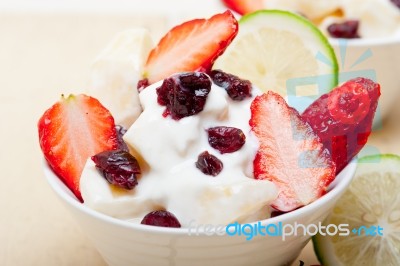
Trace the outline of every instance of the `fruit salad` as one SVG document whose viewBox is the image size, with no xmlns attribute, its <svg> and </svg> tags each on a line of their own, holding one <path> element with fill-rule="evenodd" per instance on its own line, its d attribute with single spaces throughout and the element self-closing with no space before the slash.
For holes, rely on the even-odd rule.
<svg viewBox="0 0 400 266">
<path fill-rule="evenodd" d="M 82 203 L 95 210 L 116 218 L 149 225 L 172 227 L 186 227 L 193 221 L 197 223 L 227 224 L 233 222 L 249 222 L 269 218 L 274 211 L 289 212 L 311 203 L 327 193 L 327 187 L 367 142 L 380 93 L 379 84 L 361 77 L 346 82 L 319 97 L 302 113 L 290 106 L 279 90 L 259 88 L 245 77 L 215 68 L 215 62 L 235 40 L 240 26 L 230 10 L 207 19 L 195 19 L 174 27 L 148 53 L 146 58 L 132 74 L 141 77 L 130 97 L 128 109 L 132 114 L 128 123 L 123 115 L 118 121 L 108 105 L 121 108 L 115 100 L 121 98 L 122 93 L 105 104 L 93 97 L 84 94 L 64 96 L 46 111 L 38 122 L 39 142 L 45 158 L 51 168 Z M 138 31 L 136 51 L 145 51 L 148 44 L 143 31 Z M 293 22 L 287 13 L 274 15 L 274 19 Z M 316 31 L 301 22 L 299 27 L 309 34 Z M 127 111 L 123 108 L 121 112 L 125 115 Z M 316 66 L 316 73 L 322 70 Z"/>
<path fill-rule="evenodd" d="M 255 1 L 239 0 L 222 0 L 224 4 L 242 15 L 261 9 L 276 9 L 287 10 L 301 14 L 313 22 L 328 36 L 335 38 L 345 38 L 349 39 L 356 38 L 376 38 L 396 36 L 400 36 L 400 0 L 320 0 L 316 1 L 310 0 L 259 0 Z"/>
</svg>

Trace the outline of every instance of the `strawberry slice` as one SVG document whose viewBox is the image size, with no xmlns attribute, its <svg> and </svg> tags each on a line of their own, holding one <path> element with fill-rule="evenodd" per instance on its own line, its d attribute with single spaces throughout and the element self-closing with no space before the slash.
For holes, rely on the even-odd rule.
<svg viewBox="0 0 400 266">
<path fill-rule="evenodd" d="M 308 204 L 312 202 L 324 194 L 328 185 L 335 178 L 335 166 L 331 159 L 328 150 L 324 148 L 319 138 L 308 124 L 303 121 L 296 110 L 288 106 L 284 99 L 277 94 L 270 91 L 265 94 L 256 97 L 251 104 L 251 118 L 249 122 L 252 130 L 255 134 L 259 141 L 259 148 L 253 163 L 254 169 L 254 175 L 256 179 L 266 179 L 272 181 L 277 187 L 279 192 L 277 199 L 271 204 L 276 210 L 287 212 Z"/>
<path fill-rule="evenodd" d="M 357 78 L 347 82 L 328 93 L 323 95 L 308 107 L 302 114 L 302 118 L 307 121 L 320 138 L 327 149 L 331 151 L 333 160 L 336 164 L 336 170 L 338 174 L 348 163 L 363 147 L 366 143 L 371 132 L 372 124 L 375 112 L 377 107 L 380 94 L 380 85 L 366 78 Z"/>
<path fill-rule="evenodd" d="M 38 123 L 39 139 L 40 145 L 45 158 L 52 169 L 71 190 L 79 200 L 83 202 L 80 191 L 79 186 L 80 177 L 87 159 L 91 156 L 103 151 L 117 149 L 118 145 L 117 133 L 115 127 L 114 120 L 109 111 L 96 99 L 82 94 L 77 96 L 71 95 L 66 99 L 63 95 L 61 100 L 56 103 L 42 115 Z"/>
<path fill-rule="evenodd" d="M 150 53 L 146 62 L 144 75 L 148 80 L 150 84 L 166 78 L 175 73 L 179 72 L 202 71 L 208 71 L 218 56 L 222 54 L 237 34 L 238 30 L 238 23 L 230 11 L 215 15 L 209 19 L 197 19 L 186 22 L 173 28 L 163 37 L 155 48 Z"/>
<path fill-rule="evenodd" d="M 240 14 L 240 15 L 244 15 L 253 12 L 264 8 L 264 3 L 263 5 L 264 0 L 222 0 L 225 6 Z"/>
</svg>

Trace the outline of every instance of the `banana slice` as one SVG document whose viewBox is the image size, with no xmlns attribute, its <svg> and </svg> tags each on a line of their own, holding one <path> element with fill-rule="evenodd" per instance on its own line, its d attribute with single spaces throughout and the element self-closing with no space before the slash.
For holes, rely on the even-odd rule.
<svg viewBox="0 0 400 266">
<path fill-rule="evenodd" d="M 118 34 L 99 55 L 95 60 L 92 66 L 91 80 L 90 85 L 88 90 L 88 94 L 99 99 L 104 106 L 109 109 L 114 117 L 116 124 L 120 124 L 126 128 L 129 128 L 142 111 L 138 97 L 137 82 L 142 78 L 143 66 L 149 53 L 153 46 L 153 42 L 149 32 L 145 29 L 138 28 L 124 31 Z"/>
</svg>

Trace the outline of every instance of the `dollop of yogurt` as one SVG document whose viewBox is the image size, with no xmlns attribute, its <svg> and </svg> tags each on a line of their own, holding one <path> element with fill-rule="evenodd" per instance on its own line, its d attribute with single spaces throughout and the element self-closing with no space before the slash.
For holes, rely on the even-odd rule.
<svg viewBox="0 0 400 266">
<path fill-rule="evenodd" d="M 251 219 L 269 219 L 269 203 L 277 197 L 277 190 L 274 184 L 267 180 L 254 180 L 252 167 L 258 144 L 257 139 L 252 134 L 249 124 L 251 103 L 255 96 L 262 93 L 254 87 L 252 91 L 252 97 L 241 101 L 232 101 L 223 88 L 213 84 L 204 108 L 200 113 L 177 120 L 163 116 L 166 107 L 158 104 L 156 89 L 161 86 L 162 80 L 146 88 L 138 95 L 143 111 L 124 136 L 124 139 L 130 147 L 133 155 L 137 158 L 142 169 L 142 174 L 138 179 L 139 184 L 131 191 L 113 188 L 97 171 L 92 161 L 88 160 L 80 181 L 81 192 L 86 205 L 103 213 L 122 219 L 135 219 L 139 221 L 149 212 L 159 209 L 165 209 L 173 213 L 184 227 L 190 224 L 226 224 L 236 221 L 242 222 Z M 246 143 L 236 152 L 222 154 L 208 143 L 207 129 L 215 126 L 226 126 L 240 128 L 246 136 Z M 196 167 L 197 156 L 206 150 L 223 162 L 223 170 L 216 176 L 206 175 Z"/>
</svg>

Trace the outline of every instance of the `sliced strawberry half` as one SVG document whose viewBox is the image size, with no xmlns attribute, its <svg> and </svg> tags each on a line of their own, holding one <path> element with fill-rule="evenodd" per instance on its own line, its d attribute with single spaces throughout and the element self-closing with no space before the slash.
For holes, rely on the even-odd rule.
<svg viewBox="0 0 400 266">
<path fill-rule="evenodd" d="M 222 54 L 237 34 L 238 30 L 238 23 L 230 11 L 215 15 L 209 19 L 197 19 L 186 22 L 173 28 L 163 37 L 155 48 L 150 53 L 146 62 L 144 75 L 148 80 L 150 84 L 166 78 L 173 74 L 178 72 L 201 71 L 208 71 L 218 56 Z"/>
<path fill-rule="evenodd" d="M 259 148 L 254 161 L 254 175 L 256 179 L 266 179 L 272 181 L 277 187 L 279 191 L 277 199 L 272 203 L 272 207 L 280 211 L 286 212 L 311 203 L 325 193 L 328 185 L 335 178 L 335 166 L 327 149 L 324 148 L 319 138 L 308 124 L 302 120 L 300 116 L 296 110 L 288 106 L 284 99 L 279 95 L 270 91 L 265 94 L 256 97 L 251 104 L 251 118 L 249 122 L 252 130 L 255 134 L 259 141 Z"/>
<path fill-rule="evenodd" d="M 371 132 L 372 124 L 380 95 L 380 85 L 366 78 L 357 78 L 348 81 L 327 94 L 323 95 L 308 107 L 302 114 L 302 118 L 310 124 L 314 131 L 318 134 L 326 148 L 330 150 L 338 172 L 340 172 L 348 163 L 363 147 L 366 143 Z"/>
<path fill-rule="evenodd" d="M 38 123 L 39 138 L 40 146 L 47 162 L 53 170 L 60 178 L 71 190 L 79 200 L 83 201 L 79 187 L 79 180 L 85 164 L 89 157 L 103 151 L 117 149 L 118 145 L 117 133 L 115 127 L 114 120 L 110 113 L 97 99 L 82 94 L 77 96 L 71 95 L 66 98 L 62 96 L 61 100 L 56 103 L 42 115 Z"/>
<path fill-rule="evenodd" d="M 259 10 L 264 8 L 264 3 L 263 5 L 264 0 L 222 0 L 222 1 L 227 7 L 240 14 L 243 15 Z"/>
</svg>

